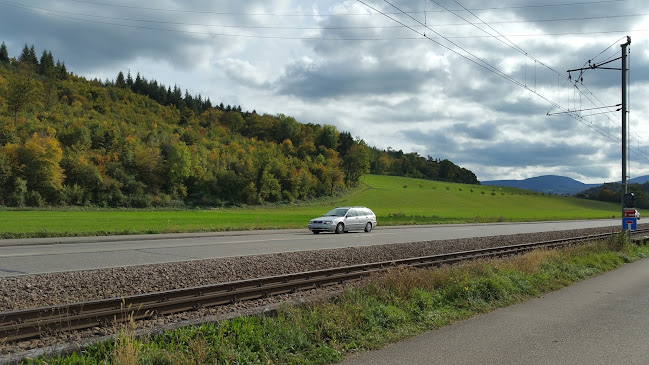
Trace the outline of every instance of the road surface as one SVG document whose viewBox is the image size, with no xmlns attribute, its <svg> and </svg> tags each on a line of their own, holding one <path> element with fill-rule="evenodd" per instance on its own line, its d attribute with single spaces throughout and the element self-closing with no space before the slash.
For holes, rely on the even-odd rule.
<svg viewBox="0 0 649 365">
<path fill-rule="evenodd" d="M 620 219 L 598 220 L 521 223 L 512 223 L 379 227 L 370 233 L 356 232 L 341 234 L 325 234 L 313 235 L 307 230 L 293 230 L 147 235 L 29 239 L 18 239 L 0 240 L 0 276 L 9 276 L 105 268 L 181 261 L 298 251 L 365 246 L 398 243 L 529 233 L 612 226 L 620 227 Z"/>
</svg>

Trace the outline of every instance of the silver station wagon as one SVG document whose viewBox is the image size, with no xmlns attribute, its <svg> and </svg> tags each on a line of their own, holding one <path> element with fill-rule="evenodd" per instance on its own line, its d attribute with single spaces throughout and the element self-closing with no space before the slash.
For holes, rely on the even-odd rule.
<svg viewBox="0 0 649 365">
<path fill-rule="evenodd" d="M 365 207 L 338 207 L 330 211 L 321 217 L 310 220 L 307 227 L 315 234 L 322 232 L 334 232 L 338 234 L 354 230 L 363 230 L 369 233 L 377 224 L 376 215 L 369 209 Z"/>
</svg>

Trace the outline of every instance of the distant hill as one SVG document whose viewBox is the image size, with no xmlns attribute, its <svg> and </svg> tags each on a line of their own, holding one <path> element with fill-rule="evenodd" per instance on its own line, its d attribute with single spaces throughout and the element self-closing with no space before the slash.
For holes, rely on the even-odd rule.
<svg viewBox="0 0 649 365">
<path fill-rule="evenodd" d="M 649 182 L 649 175 L 645 175 L 645 176 L 636 177 L 628 180 L 627 183 L 639 184 L 643 184 L 647 182 Z"/>
<path fill-rule="evenodd" d="M 538 192 L 549 194 L 566 195 L 573 195 L 590 188 L 598 186 L 600 184 L 586 184 L 568 177 L 553 175 L 546 175 L 522 180 L 505 180 L 483 181 L 482 185 L 500 186 L 507 187 L 513 187 Z"/>
<path fill-rule="evenodd" d="M 549 194 L 566 195 L 575 195 L 588 189 L 599 187 L 603 184 L 586 184 L 568 177 L 553 175 L 546 175 L 542 176 L 521 180 L 501 180 L 485 181 L 481 182 L 482 185 L 512 187 L 538 192 Z M 630 184 L 643 184 L 649 181 L 649 175 L 634 178 L 627 181 Z"/>
<path fill-rule="evenodd" d="M 620 202 L 622 198 L 623 188 L 620 181 L 612 183 L 607 183 L 590 188 L 575 195 L 578 198 L 582 198 L 594 200 L 614 202 Z M 649 208 L 649 176 L 642 176 L 627 180 L 627 191 L 635 194 L 635 203 L 636 207 L 645 209 Z"/>
</svg>

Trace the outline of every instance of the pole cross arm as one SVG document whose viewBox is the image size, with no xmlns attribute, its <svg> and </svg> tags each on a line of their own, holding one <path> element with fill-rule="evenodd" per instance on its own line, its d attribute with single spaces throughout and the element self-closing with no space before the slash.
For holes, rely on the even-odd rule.
<svg viewBox="0 0 649 365">
<path fill-rule="evenodd" d="M 617 57 L 619 58 L 612 59 L 608 61 L 598 64 L 592 64 L 587 67 L 574 69 L 570 70 L 567 70 L 567 72 L 571 72 L 587 70 L 592 69 L 606 69 L 617 70 L 621 70 L 621 68 L 612 68 L 600 67 L 603 65 L 622 59 L 622 57 Z"/>
</svg>

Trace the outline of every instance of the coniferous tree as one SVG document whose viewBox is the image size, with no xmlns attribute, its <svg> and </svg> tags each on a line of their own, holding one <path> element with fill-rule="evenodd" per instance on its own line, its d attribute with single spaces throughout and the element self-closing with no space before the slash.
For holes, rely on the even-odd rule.
<svg viewBox="0 0 649 365">
<path fill-rule="evenodd" d="M 23 64 L 25 64 L 29 63 L 30 56 L 29 52 L 29 48 L 27 44 L 25 44 L 21 54 L 18 59 L 19 62 Z"/>
<path fill-rule="evenodd" d="M 209 96 L 205 101 L 203 106 L 203 110 L 207 110 L 213 108 L 212 104 L 209 98 Z"/>
<path fill-rule="evenodd" d="M 21 54 L 18 60 L 21 64 L 26 65 L 37 70 L 38 66 L 38 61 L 37 57 L 35 53 L 34 45 L 33 44 L 30 49 L 26 43 Z"/>
<path fill-rule="evenodd" d="M 141 94 L 145 93 L 144 92 L 144 82 L 142 78 L 140 76 L 139 71 L 136 76 L 136 78 L 132 86 L 132 88 L 133 92 Z"/>
<path fill-rule="evenodd" d="M 34 45 L 32 44 L 29 50 L 29 62 L 33 65 L 38 66 L 38 58 L 37 58 Z"/>
<path fill-rule="evenodd" d="M 174 88 L 170 102 L 176 106 L 176 108 L 182 111 L 185 107 L 186 105 L 184 99 L 183 99 L 181 90 L 175 84 Z"/>
<path fill-rule="evenodd" d="M 186 88 L 184 99 L 185 104 L 187 108 L 193 109 L 193 104 L 194 102 L 192 97 L 189 93 L 187 89 Z"/>
<path fill-rule="evenodd" d="M 173 95 L 170 86 L 167 88 L 166 95 L 166 99 L 165 97 L 166 103 L 165 105 L 168 105 L 172 103 L 173 97 Z"/>
<path fill-rule="evenodd" d="M 127 74 L 127 77 L 126 82 L 128 87 L 131 88 L 133 87 L 133 80 L 130 71 L 130 69 Z"/>
<path fill-rule="evenodd" d="M 57 73 L 57 69 L 55 65 L 52 53 L 44 50 L 40 60 L 39 74 L 46 76 L 46 81 L 44 82 L 43 95 L 43 100 L 45 109 L 49 110 L 53 103 L 56 99 L 56 88 L 55 81 L 58 77 Z"/>
<path fill-rule="evenodd" d="M 161 104 L 163 104 L 161 95 L 159 92 L 160 88 L 159 90 L 158 84 L 156 80 L 153 80 L 146 84 L 145 89 L 146 87 L 146 94 L 152 99 L 156 101 Z"/>
<path fill-rule="evenodd" d="M 55 67 L 53 57 L 51 51 L 49 52 L 44 50 L 40 59 L 39 70 L 39 74 L 44 75 L 49 75 L 53 73 Z"/>
<path fill-rule="evenodd" d="M 2 42 L 1 46 L 0 44 L 0 63 L 9 63 L 10 59 L 9 61 L 8 51 L 5 42 Z"/>
<path fill-rule="evenodd" d="M 68 73 L 64 62 L 62 62 L 58 68 L 58 77 L 60 80 L 64 80 L 67 79 Z"/>
<path fill-rule="evenodd" d="M 116 86 L 120 88 L 126 88 L 127 85 L 122 71 L 120 71 L 117 76 L 115 83 Z"/>
<path fill-rule="evenodd" d="M 197 97 L 195 100 L 195 110 L 196 114 L 201 114 L 199 113 L 203 111 L 203 102 L 202 97 L 199 93 Z"/>
</svg>

